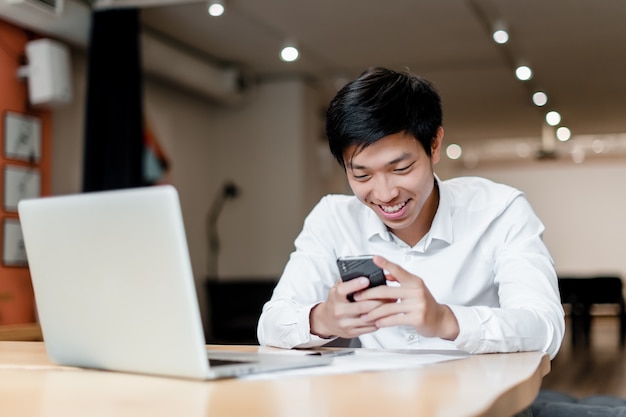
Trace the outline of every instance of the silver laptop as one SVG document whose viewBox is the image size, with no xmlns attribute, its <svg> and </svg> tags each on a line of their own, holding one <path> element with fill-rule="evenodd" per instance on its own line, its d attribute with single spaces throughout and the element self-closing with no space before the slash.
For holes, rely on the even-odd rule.
<svg viewBox="0 0 626 417">
<path fill-rule="evenodd" d="M 58 364 L 99 369 L 199 379 L 210 379 L 239 376 L 246 374 L 329 364 L 332 358 L 319 356 L 207 351 L 177 191 L 171 186 L 150 187 L 21 200 L 18 206 L 24 241 L 33 284 L 39 319 L 47 352 L 51 360 Z"/>
</svg>

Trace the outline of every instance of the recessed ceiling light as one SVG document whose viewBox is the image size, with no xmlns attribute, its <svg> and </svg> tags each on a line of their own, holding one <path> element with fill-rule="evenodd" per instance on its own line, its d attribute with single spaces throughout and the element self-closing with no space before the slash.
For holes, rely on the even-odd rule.
<svg viewBox="0 0 626 417">
<path fill-rule="evenodd" d="M 546 103 L 547 105 L 548 98 L 546 94 L 546 93 L 540 91 L 533 93 L 532 100 L 535 105 L 540 107 L 545 105 Z"/>
<path fill-rule="evenodd" d="M 280 53 L 280 57 L 283 61 L 287 62 L 291 62 L 296 61 L 299 57 L 299 51 L 296 47 L 292 45 L 288 45 L 283 48 Z"/>
<path fill-rule="evenodd" d="M 509 39 L 509 35 L 507 31 L 504 29 L 498 29 L 493 32 L 492 37 L 494 41 L 498 44 L 503 44 L 507 43 Z"/>
<path fill-rule="evenodd" d="M 515 71 L 516 77 L 520 80 L 525 81 L 531 79 L 533 74 L 531 68 L 525 65 L 522 65 L 517 67 Z"/>
<path fill-rule="evenodd" d="M 214 16 L 212 17 L 217 17 L 221 16 L 225 12 L 225 8 L 222 0 L 214 0 L 210 2 L 209 2 L 207 10 L 209 15 Z"/>
<path fill-rule="evenodd" d="M 462 153 L 462 149 L 460 145 L 456 144 L 450 144 L 446 149 L 446 154 L 450 159 L 455 160 L 459 159 L 461 157 Z"/>
<path fill-rule="evenodd" d="M 559 141 L 564 142 L 570 139 L 571 137 L 571 133 L 570 129 L 564 126 L 560 127 L 556 130 L 556 136 Z"/>
<path fill-rule="evenodd" d="M 551 111 L 546 114 L 546 122 L 551 126 L 555 126 L 559 124 L 561 120 L 561 115 L 556 111 Z"/>
<path fill-rule="evenodd" d="M 603 140 L 601 139 L 594 139 L 591 145 L 592 151 L 597 154 L 604 152 L 605 148 L 605 144 Z"/>
</svg>

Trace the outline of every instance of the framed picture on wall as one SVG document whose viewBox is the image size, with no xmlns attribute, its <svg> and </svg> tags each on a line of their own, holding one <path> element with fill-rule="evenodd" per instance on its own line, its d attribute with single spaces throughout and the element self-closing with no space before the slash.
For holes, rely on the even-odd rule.
<svg viewBox="0 0 626 417">
<path fill-rule="evenodd" d="M 41 196 L 41 177 L 39 169 L 10 165 L 4 166 L 4 210 L 8 212 L 17 212 L 17 206 L 20 200 L 28 198 L 35 198 Z"/>
<path fill-rule="evenodd" d="M 41 157 L 41 120 L 36 117 L 19 113 L 6 111 L 4 117 L 4 158 L 25 161 L 34 164 L 39 162 Z"/>
<path fill-rule="evenodd" d="M 20 223 L 17 219 L 5 218 L 2 225 L 3 245 L 2 261 L 4 266 L 27 266 L 28 264 L 24 242 Z"/>
</svg>

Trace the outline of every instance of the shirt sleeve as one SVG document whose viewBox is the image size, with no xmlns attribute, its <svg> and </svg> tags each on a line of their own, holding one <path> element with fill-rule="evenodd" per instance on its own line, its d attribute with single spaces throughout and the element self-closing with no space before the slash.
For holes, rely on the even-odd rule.
<svg viewBox="0 0 626 417">
<path fill-rule="evenodd" d="M 264 306 L 257 326 L 257 336 L 260 344 L 283 348 L 306 347 L 320 346 L 331 341 L 311 334 L 309 316 L 312 308 L 319 303 L 326 300 L 330 289 L 339 278 L 328 223 L 328 217 L 324 213 L 323 200 L 307 217 L 303 228 L 295 241 L 296 250 L 292 253 L 288 262 L 270 300 Z"/>
<path fill-rule="evenodd" d="M 506 352 L 536 350 L 547 352 L 552 359 L 559 350 L 565 330 L 564 314 L 559 294 L 557 278 L 552 259 L 542 239 L 544 227 L 523 195 L 518 195 L 487 231 L 497 243 L 493 253 L 494 281 L 498 289 L 499 307 L 473 306 L 450 306 L 459 323 L 460 332 L 455 342 L 458 348 L 473 353 Z"/>
</svg>

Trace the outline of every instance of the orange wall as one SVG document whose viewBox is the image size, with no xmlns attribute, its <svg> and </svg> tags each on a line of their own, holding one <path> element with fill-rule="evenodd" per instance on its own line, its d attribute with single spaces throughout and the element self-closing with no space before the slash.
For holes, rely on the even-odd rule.
<svg viewBox="0 0 626 417">
<path fill-rule="evenodd" d="M 0 213 L 1 221 L 0 225 L 4 224 L 4 219 L 18 219 L 18 213 L 4 210 L 4 168 L 8 165 L 13 165 L 32 168 L 37 167 L 41 174 L 41 189 L 42 195 L 49 195 L 51 188 L 51 111 L 32 109 L 28 103 L 26 82 L 17 78 L 16 74 L 23 61 L 25 45 L 28 41 L 37 38 L 32 33 L 4 21 L 0 20 L 0 174 Z M 28 267 L 6 266 L 3 262 L 0 266 L 0 325 L 34 322 L 36 318 L 33 293 Z M 7 159 L 4 154 L 4 131 L 5 115 L 7 111 L 30 115 L 40 118 L 42 130 L 42 156 L 40 161 L 34 165 L 27 162 Z M 0 234 L 0 247 L 4 246 Z"/>
</svg>

